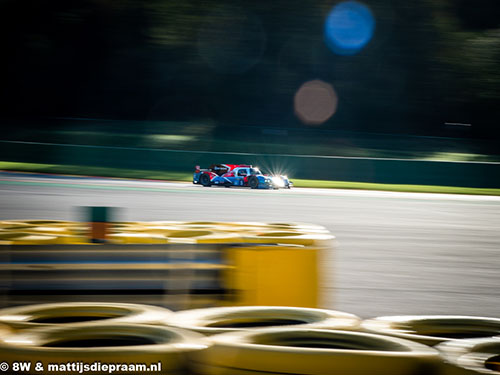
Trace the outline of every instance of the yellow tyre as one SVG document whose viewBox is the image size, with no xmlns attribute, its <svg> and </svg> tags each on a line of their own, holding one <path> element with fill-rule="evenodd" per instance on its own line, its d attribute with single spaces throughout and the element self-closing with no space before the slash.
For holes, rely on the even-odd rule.
<svg viewBox="0 0 500 375">
<path fill-rule="evenodd" d="M 7 228 L 17 224 L 18 223 L 13 221 L 7 220 L 2 220 L 4 221 L 0 221 L 0 228 Z"/>
<path fill-rule="evenodd" d="M 199 230 L 195 229 L 193 230 L 182 230 L 176 231 L 169 233 L 167 238 L 169 243 L 175 244 L 176 243 L 196 243 L 201 244 L 236 243 L 241 242 L 240 237 L 238 233 L 219 233 L 209 230 Z"/>
<path fill-rule="evenodd" d="M 24 220 L 22 222 L 28 225 L 40 226 L 40 225 L 44 226 L 61 225 L 67 225 L 71 223 L 70 221 L 56 220 Z"/>
<path fill-rule="evenodd" d="M 392 316 L 380 317 L 364 321 L 361 328 L 369 332 L 384 334 L 416 341 L 424 344 L 433 346 L 445 341 L 464 338 L 471 338 L 488 337 L 500 335 L 500 319 L 494 318 L 463 316 L 438 316 Z"/>
<path fill-rule="evenodd" d="M 213 230 L 219 227 L 240 227 L 235 223 L 229 222 L 207 221 L 153 221 L 142 224 L 146 227 L 150 229 L 160 227 L 171 227 L 178 228 L 178 230 Z"/>
<path fill-rule="evenodd" d="M 442 373 L 444 375 L 481 374 L 500 374 L 500 337 L 484 338 L 475 339 L 453 340 L 439 344 L 436 348 L 440 351 L 445 363 Z"/>
<path fill-rule="evenodd" d="M 74 325 L 80 322 L 99 322 L 112 324 L 117 323 L 160 324 L 167 319 L 173 314 L 170 310 L 154 306 L 135 304 L 74 302 L 72 303 L 60 303 L 42 304 L 12 307 L 0 310 L 0 324 L 4 324 L 16 330 L 66 324 L 70 323 Z"/>
<path fill-rule="evenodd" d="M 161 222 L 152 222 L 144 223 L 140 226 L 134 227 L 129 227 L 133 230 L 141 231 L 147 233 L 156 233 L 168 236 L 171 232 L 179 232 L 174 234 L 174 236 L 178 236 L 181 232 L 189 232 L 193 231 L 195 233 L 188 233 L 188 237 L 192 237 L 193 235 L 200 234 L 205 235 L 197 231 L 207 231 L 219 233 L 220 232 L 225 232 L 225 229 L 235 228 L 234 227 L 221 222 L 181 222 L 167 221 Z"/>
<path fill-rule="evenodd" d="M 67 226 L 72 224 L 72 222 L 65 221 L 51 220 L 9 220 L 7 221 L 0 221 L 0 227 L 14 228 L 18 227 L 24 227 L 24 228 L 40 226 Z"/>
<path fill-rule="evenodd" d="M 182 227 L 178 226 L 160 225 L 156 226 L 140 225 L 142 226 L 131 226 L 126 228 L 126 232 L 146 233 L 151 234 L 159 235 L 168 236 L 169 233 L 181 230 L 183 229 Z M 119 233 L 119 229 L 117 232 Z"/>
<path fill-rule="evenodd" d="M 114 233 L 107 235 L 107 239 L 110 243 L 125 244 L 167 244 L 167 238 L 162 235 L 145 233 L 129 232 L 122 232 L 120 233 Z"/>
<path fill-rule="evenodd" d="M 194 227 L 207 228 L 214 227 L 219 225 L 226 226 L 230 225 L 234 225 L 235 223 L 228 222 L 208 221 L 187 221 L 183 222 L 179 222 L 180 225 L 185 226 Z"/>
<path fill-rule="evenodd" d="M 189 362 L 188 358 L 194 352 L 206 349 L 209 344 L 202 335 L 187 331 L 168 327 L 133 324 L 84 324 L 79 326 L 63 326 L 33 329 L 9 335 L 0 339 L 0 353 L 2 358 L 13 370 L 16 362 L 31 362 L 31 368 L 28 374 L 92 373 L 101 374 L 105 373 L 164 374 L 178 375 L 186 373 Z"/>
<path fill-rule="evenodd" d="M 285 230 L 299 231 L 311 233 L 330 233 L 325 227 L 318 225 L 306 223 L 288 222 L 289 223 L 270 222 L 272 223 L 249 222 L 239 222 L 240 225 L 250 229 L 265 230 Z"/>
<path fill-rule="evenodd" d="M 227 222 L 184 222 L 179 226 L 184 230 L 208 230 L 218 234 L 219 233 L 236 233 L 241 234 L 246 233 L 250 233 L 250 229 L 243 226 L 238 225 L 237 223 Z"/>
<path fill-rule="evenodd" d="M 302 224 L 291 224 L 287 225 L 283 223 L 230 223 L 232 222 L 224 223 L 220 222 L 210 226 L 196 225 L 187 225 L 186 228 L 196 229 L 194 228 L 212 230 L 216 232 L 223 232 L 240 233 L 241 235 L 254 236 L 264 235 L 267 232 L 296 232 L 302 234 L 329 234 L 329 231 L 323 227 L 314 225 Z"/>
<path fill-rule="evenodd" d="M 34 226 L 32 227 L 23 229 L 24 232 L 31 233 L 39 234 L 60 235 L 68 235 L 72 233 L 71 229 L 70 227 L 62 226 Z"/>
<path fill-rule="evenodd" d="M 141 222 L 141 225 L 146 225 L 151 227 L 158 226 L 177 226 L 183 223 L 185 223 L 181 221 L 150 221 L 146 222 Z"/>
<path fill-rule="evenodd" d="M 14 232 L 6 231 L 1 233 L 0 234 L 0 240 L 3 244 L 18 245 L 42 245 L 63 244 L 67 243 L 68 237 L 66 236 L 59 236 L 47 234 L 34 234 L 27 232 Z"/>
<path fill-rule="evenodd" d="M 440 358 L 436 349 L 411 341 L 385 336 L 359 332 L 347 331 L 283 328 L 274 328 L 226 333 L 210 337 L 213 345 L 205 351 L 197 353 L 193 361 L 196 375 L 225 375 L 244 374 L 248 372 L 305 375 L 341 374 L 346 375 L 401 375 L 430 374 L 437 368 Z"/>
<path fill-rule="evenodd" d="M 277 243 L 284 244 L 296 244 L 308 246 L 313 246 L 330 247 L 334 238 L 331 234 L 321 233 L 308 233 L 304 231 L 281 230 L 268 230 L 260 232 L 257 234 L 243 235 L 241 239 L 243 243 L 262 243 L 273 244 Z"/>
<path fill-rule="evenodd" d="M 4 324 L 0 324 L 0 337 L 3 337 L 13 332 L 13 329 L 9 326 Z"/>
<path fill-rule="evenodd" d="M 317 225 L 297 223 L 273 223 L 251 222 L 223 222 L 201 221 L 193 222 L 178 222 L 177 225 L 181 225 L 183 227 L 193 229 L 223 230 L 247 232 L 251 232 L 267 230 L 298 230 L 314 232 L 328 232 L 325 228 Z"/>
<path fill-rule="evenodd" d="M 12 241 L 18 238 L 25 237 L 30 235 L 30 233 L 20 231 L 6 230 L 2 230 L 4 231 L 0 232 L 0 240 L 8 241 Z"/>
<path fill-rule="evenodd" d="M 129 232 L 118 232 L 108 235 L 108 240 L 113 243 L 167 243 L 174 244 L 185 243 L 189 244 L 206 243 L 211 244 L 240 242 L 238 233 L 218 233 L 211 230 L 189 229 L 184 229 L 180 228 L 174 229 L 172 228 L 167 231 L 159 229 L 160 230 L 154 229 L 149 230 L 144 227 L 139 231 L 137 228 Z"/>
<path fill-rule="evenodd" d="M 310 308 L 262 306 L 243 306 L 241 307 L 219 307 L 188 310 L 177 312 L 169 317 L 168 324 L 174 326 L 187 329 L 208 335 L 241 330 L 251 330 L 256 328 L 286 326 L 292 328 L 338 329 L 353 330 L 359 328 L 360 320 L 357 316 L 347 313 L 336 311 Z"/>
<path fill-rule="evenodd" d="M 33 225 L 28 225 L 24 223 L 18 223 L 8 222 L 8 226 L 6 221 L 4 224 L 2 227 L 2 229 L 13 232 L 22 232 L 26 230 L 26 229 L 30 229 L 34 227 Z"/>
</svg>

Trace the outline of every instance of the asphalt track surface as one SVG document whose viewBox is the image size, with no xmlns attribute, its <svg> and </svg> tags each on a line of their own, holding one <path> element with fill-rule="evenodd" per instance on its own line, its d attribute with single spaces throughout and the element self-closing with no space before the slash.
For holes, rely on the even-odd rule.
<svg viewBox="0 0 500 375">
<path fill-rule="evenodd" d="M 301 222 L 325 225 L 336 237 L 336 246 L 320 266 L 330 282 L 322 286 L 323 307 L 350 312 L 365 317 L 398 314 L 452 314 L 500 317 L 500 197 L 337 190 L 329 189 L 254 190 L 243 188 L 204 187 L 178 183 L 20 174 L 0 172 L 0 220 L 13 219 L 39 219 L 84 220 L 80 206 L 108 206 L 121 208 L 117 213 L 117 220 L 203 220 L 226 221 Z"/>
</svg>

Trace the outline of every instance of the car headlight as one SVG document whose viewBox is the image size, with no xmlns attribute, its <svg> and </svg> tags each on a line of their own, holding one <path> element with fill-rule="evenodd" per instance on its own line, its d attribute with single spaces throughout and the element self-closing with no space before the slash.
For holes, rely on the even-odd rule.
<svg viewBox="0 0 500 375">
<path fill-rule="evenodd" d="M 272 179 L 273 184 L 280 187 L 284 187 L 285 185 L 284 181 L 281 177 L 277 176 L 273 176 Z"/>
</svg>

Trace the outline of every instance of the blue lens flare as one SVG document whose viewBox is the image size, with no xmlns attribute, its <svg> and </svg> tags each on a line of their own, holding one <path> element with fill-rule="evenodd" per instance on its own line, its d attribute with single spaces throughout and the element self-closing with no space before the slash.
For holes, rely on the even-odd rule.
<svg viewBox="0 0 500 375">
<path fill-rule="evenodd" d="M 326 43 L 333 52 L 340 55 L 354 55 L 364 48 L 373 36 L 375 25 L 375 21 L 372 13 L 368 7 L 361 3 L 353 1 L 346 1 L 338 4 L 331 10 L 325 22 L 324 30 Z"/>
</svg>

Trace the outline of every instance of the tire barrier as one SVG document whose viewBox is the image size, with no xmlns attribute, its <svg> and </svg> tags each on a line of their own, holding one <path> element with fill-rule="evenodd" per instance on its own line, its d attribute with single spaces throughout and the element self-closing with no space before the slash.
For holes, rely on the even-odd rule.
<svg viewBox="0 0 500 375">
<path fill-rule="evenodd" d="M 21 330 L 69 324 L 75 326 L 80 323 L 85 322 L 97 322 L 109 324 L 125 323 L 144 324 L 162 324 L 163 321 L 168 320 L 173 313 L 169 310 L 160 307 L 135 304 L 113 303 L 82 303 L 74 302 L 72 303 L 62 303 L 42 304 L 22 306 L 7 308 L 0 310 L 0 323 L 9 327 L 15 330 Z"/>
<path fill-rule="evenodd" d="M 483 317 L 435 315 L 437 316 L 392 316 L 380 317 L 364 321 L 361 326 L 365 331 L 398 337 L 419 342 L 428 345 L 433 346 L 445 341 L 458 339 L 488 337 L 500 335 L 500 319 Z"/>
<path fill-rule="evenodd" d="M 310 307 L 319 307 L 319 281 L 318 264 L 321 251 L 330 251 L 334 237 L 322 226 L 303 223 L 278 223 L 190 221 L 120 222 L 107 223 L 106 236 L 96 240 L 85 223 L 37 220 L 11 221 L 0 222 L 0 245 L 8 245 L 0 250 L 0 286 L 7 290 L 6 295 L 10 305 L 65 301 L 92 301 L 127 302 L 132 300 L 138 303 L 163 305 L 175 310 L 213 306 L 242 305 L 272 305 Z"/>
<path fill-rule="evenodd" d="M 441 343 L 436 348 L 440 351 L 444 361 L 442 373 L 444 375 L 490 374 L 500 374 L 500 337 L 493 337 L 491 338 L 468 339 L 458 340 L 454 340 Z"/>
<path fill-rule="evenodd" d="M 168 243 L 280 243 L 322 246 L 331 246 L 330 242 L 333 238 L 323 226 L 303 223 L 268 223 L 246 222 L 202 222 L 159 221 L 155 222 L 123 222 L 109 223 L 110 243 L 164 243 L 164 238 L 168 238 Z M 61 243 L 68 244 L 85 242 L 83 236 L 89 234 L 89 227 L 76 222 L 41 220 L 16 221 L 0 221 L 1 234 L 4 238 L 0 239 L 10 241 L 14 244 L 30 244 Z M 40 237 L 26 238 L 22 239 L 23 235 L 40 235 Z"/>
<path fill-rule="evenodd" d="M 440 359 L 438 352 L 433 348 L 411 341 L 385 336 L 359 332 L 347 331 L 304 329 L 295 329 L 287 327 L 249 331 L 241 331 L 219 334 L 210 337 L 212 344 L 207 350 L 197 353 L 193 361 L 196 375 L 204 375 L 281 374 L 308 375 L 340 374 L 351 375 L 402 375 L 431 374 L 438 367 Z"/>
<path fill-rule="evenodd" d="M 11 364 L 33 361 L 30 371 L 21 373 L 26 374 L 95 373 L 118 373 L 179 375 L 188 373 L 189 357 L 195 352 L 206 349 L 209 345 L 202 335 L 175 328 L 122 323 L 105 325 L 97 324 L 83 324 L 79 326 L 50 327 L 19 332 L 0 338 L 0 355 L 4 363 Z M 66 367 L 73 364 L 71 370 Z"/>
<path fill-rule="evenodd" d="M 120 229 L 130 231 L 136 231 L 160 234 L 166 235 L 172 231 L 181 230 L 211 230 L 217 232 L 229 232 L 250 233 L 254 234 L 264 231 L 296 231 L 304 233 L 319 233 L 328 234 L 329 232 L 322 226 L 304 223 L 273 223 L 251 222 L 227 222 L 205 221 L 179 222 L 181 221 L 154 221 L 152 222 L 137 222 L 128 224 L 126 223 L 120 223 Z M 113 228 L 117 229 L 116 222 Z"/>
<path fill-rule="evenodd" d="M 246 306 L 242 307 L 226 307 L 198 309 L 181 311 L 170 316 L 167 322 L 171 325 L 209 335 L 242 330 L 249 330 L 257 328 L 285 326 L 292 329 L 299 328 L 341 330 L 354 330 L 359 327 L 360 319 L 354 315 L 342 312 L 320 309 L 272 306 Z"/>
<path fill-rule="evenodd" d="M 59 221 L 35 220 L 30 220 L 26 221 L 0 221 L 0 244 L 11 245 L 64 244 L 85 243 L 85 238 L 82 234 L 75 230 L 78 224 L 73 222 Z"/>
</svg>

